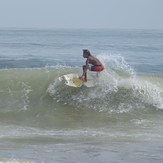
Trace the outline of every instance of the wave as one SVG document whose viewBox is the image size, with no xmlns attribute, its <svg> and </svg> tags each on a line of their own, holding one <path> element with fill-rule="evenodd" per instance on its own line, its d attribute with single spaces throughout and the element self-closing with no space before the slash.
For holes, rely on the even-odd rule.
<svg viewBox="0 0 163 163">
<path fill-rule="evenodd" d="M 91 114 L 102 113 L 108 116 L 116 115 L 120 116 L 125 114 L 130 116 L 142 113 L 155 111 L 163 109 L 163 74 L 136 74 L 122 56 L 111 56 L 100 55 L 99 58 L 105 63 L 105 70 L 100 75 L 100 79 L 96 87 L 83 89 L 74 88 L 65 85 L 58 80 L 58 77 L 65 74 L 74 73 L 82 74 L 81 68 L 77 67 L 58 66 L 30 69 L 12 69 L 0 70 L 0 116 L 1 122 L 16 123 L 20 123 L 25 125 L 30 122 L 32 124 L 37 123 L 41 124 L 46 123 L 47 118 L 49 126 L 53 126 L 57 119 L 61 119 L 64 123 L 64 118 L 68 118 L 72 120 L 73 115 L 77 112 L 86 112 Z M 39 118 L 39 123 L 35 120 Z M 90 74 L 95 72 L 87 72 Z"/>
</svg>

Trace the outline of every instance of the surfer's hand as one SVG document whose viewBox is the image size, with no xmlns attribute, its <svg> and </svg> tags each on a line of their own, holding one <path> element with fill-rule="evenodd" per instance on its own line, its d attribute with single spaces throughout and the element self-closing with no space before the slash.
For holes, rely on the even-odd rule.
<svg viewBox="0 0 163 163">
<path fill-rule="evenodd" d="M 79 78 L 79 79 L 85 82 L 87 82 L 87 81 L 83 75 L 80 77 Z"/>
<path fill-rule="evenodd" d="M 83 81 L 85 80 L 85 79 L 83 75 L 80 77 L 78 78 Z"/>
</svg>

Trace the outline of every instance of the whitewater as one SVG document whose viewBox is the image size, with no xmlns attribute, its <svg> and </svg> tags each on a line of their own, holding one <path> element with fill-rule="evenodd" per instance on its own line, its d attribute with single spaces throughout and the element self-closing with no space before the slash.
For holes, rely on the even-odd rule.
<svg viewBox="0 0 163 163">
<path fill-rule="evenodd" d="M 163 144 L 163 90 L 162 55 L 163 49 L 162 47 L 163 39 L 161 35 L 163 31 L 159 30 L 64 30 L 17 29 L 0 29 L 0 41 L 1 45 L 0 50 L 0 111 L 0 162 L 23 162 L 23 160 L 40 163 L 69 162 L 125 162 L 161 162 L 163 158 L 162 150 Z M 58 80 L 58 77 L 66 74 L 73 73 L 82 74 L 82 65 L 86 62 L 82 57 L 82 48 L 88 48 L 105 65 L 105 70 L 100 73 L 100 78 L 95 87 L 78 89 L 65 85 Z M 88 72 L 89 75 L 96 72 Z"/>
</svg>

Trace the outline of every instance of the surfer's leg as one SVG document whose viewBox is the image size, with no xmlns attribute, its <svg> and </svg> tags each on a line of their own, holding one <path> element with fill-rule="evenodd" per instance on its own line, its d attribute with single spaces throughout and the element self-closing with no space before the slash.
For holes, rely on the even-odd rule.
<svg viewBox="0 0 163 163">
<path fill-rule="evenodd" d="M 96 74 L 97 78 L 99 78 L 100 72 L 96 72 L 98 73 Z"/>
</svg>

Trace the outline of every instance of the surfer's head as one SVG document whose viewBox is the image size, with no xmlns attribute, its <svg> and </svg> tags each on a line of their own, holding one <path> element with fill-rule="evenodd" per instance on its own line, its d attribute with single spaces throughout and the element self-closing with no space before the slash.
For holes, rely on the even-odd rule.
<svg viewBox="0 0 163 163">
<path fill-rule="evenodd" d="M 83 57 L 86 58 L 90 56 L 91 56 L 91 54 L 89 50 L 87 49 L 83 49 Z"/>
</svg>

